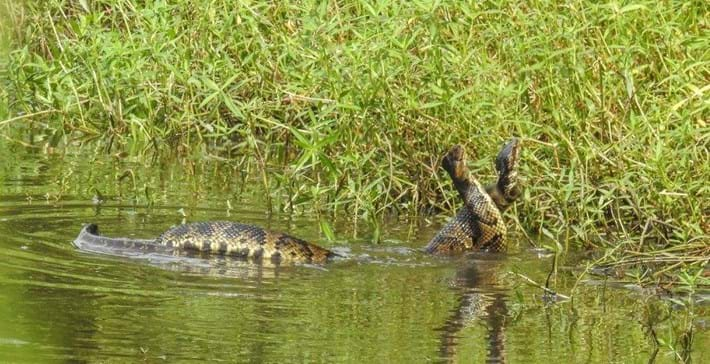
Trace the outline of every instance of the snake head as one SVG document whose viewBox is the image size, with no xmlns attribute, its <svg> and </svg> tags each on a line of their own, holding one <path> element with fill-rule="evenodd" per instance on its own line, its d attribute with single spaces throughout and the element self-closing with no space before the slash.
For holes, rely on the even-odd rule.
<svg viewBox="0 0 710 364">
<path fill-rule="evenodd" d="M 499 173 L 507 173 L 511 170 L 515 168 L 517 165 L 520 147 L 520 142 L 518 138 L 512 138 L 506 143 L 497 156 L 496 161 L 496 168 Z"/>
<path fill-rule="evenodd" d="M 521 192 L 518 183 L 517 169 L 521 144 L 519 138 L 511 138 L 504 146 L 499 153 L 496 159 L 496 169 L 498 173 L 498 179 L 497 186 L 499 190 L 505 198 L 507 200 L 511 202 L 517 198 Z"/>
<path fill-rule="evenodd" d="M 99 235 L 99 229 L 97 224 L 91 223 L 92 224 L 88 224 L 83 227 L 83 230 L 92 235 Z"/>
<path fill-rule="evenodd" d="M 467 170 L 465 164 L 465 152 L 464 148 L 460 145 L 454 145 L 444 157 L 442 161 L 443 168 L 448 172 L 454 182 L 462 181 L 467 178 Z"/>
</svg>

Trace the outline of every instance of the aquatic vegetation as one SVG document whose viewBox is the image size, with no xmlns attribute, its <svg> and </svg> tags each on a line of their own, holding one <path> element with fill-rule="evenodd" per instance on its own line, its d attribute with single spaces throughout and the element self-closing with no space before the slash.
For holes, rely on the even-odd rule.
<svg viewBox="0 0 710 364">
<path fill-rule="evenodd" d="M 623 267 L 623 273 L 649 280 L 675 279 L 680 268 L 705 266 L 710 255 L 707 182 L 710 178 L 708 108 L 707 8 L 703 2 L 641 2 L 627 5 L 578 2 L 562 4 L 545 1 L 530 4 L 502 1 L 487 4 L 455 2 L 371 3 L 356 1 L 317 3 L 302 1 L 245 4 L 228 1 L 54 1 L 48 2 L 1 2 L 7 23 L 14 23 L 9 55 L 0 70 L 0 132 L 7 138 L 27 130 L 43 129 L 42 142 L 53 146 L 98 138 L 109 153 L 170 153 L 231 159 L 251 170 L 272 194 L 289 202 L 275 208 L 347 214 L 378 226 L 386 212 L 416 215 L 423 211 L 453 210 L 458 201 L 440 166 L 440 158 L 449 146 L 461 142 L 471 152 L 472 168 L 485 182 L 494 180 L 492 161 L 501 143 L 514 134 L 524 142 L 521 170 L 526 186 L 522 199 L 509 214 L 519 235 L 540 234 L 549 237 L 557 251 L 573 247 L 605 251 L 598 263 Z"/>
</svg>

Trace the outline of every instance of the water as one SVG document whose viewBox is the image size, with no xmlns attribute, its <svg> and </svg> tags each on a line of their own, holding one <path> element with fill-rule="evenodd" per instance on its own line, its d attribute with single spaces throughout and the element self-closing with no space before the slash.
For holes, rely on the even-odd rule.
<svg viewBox="0 0 710 364">
<path fill-rule="evenodd" d="M 551 303 L 542 299 L 542 291 L 509 272 L 516 272 L 543 283 L 551 267 L 551 257 L 529 248 L 523 241 L 509 255 L 478 255 L 450 259 L 427 256 L 419 251 L 442 223 L 441 218 L 430 224 L 389 221 L 383 229 L 384 244 L 369 244 L 371 233 L 365 223 L 354 224 L 348 217 L 277 213 L 268 215 L 264 190 L 239 167 L 211 159 L 144 158 L 106 155 L 99 149 L 71 147 L 74 153 L 44 148 L 28 148 L 4 141 L 0 149 L 0 363 L 68 362 L 190 362 L 206 360 L 232 362 L 474 362 L 497 361 L 534 363 L 551 361 L 597 363 L 674 362 L 689 351 L 694 362 L 710 362 L 707 307 L 699 304 L 690 310 L 645 292 L 590 278 L 577 282 L 579 258 L 563 257 L 551 286 L 567 295 L 577 283 L 573 301 Z M 344 252 L 348 258 L 320 266 L 298 265 L 276 266 L 221 259 L 203 259 L 106 251 L 101 254 L 80 251 L 70 244 L 84 223 L 97 222 L 105 235 L 151 238 L 176 223 L 212 219 L 242 221 L 289 233 Z M 319 222 L 325 220 L 334 226 L 338 240 L 329 243 L 320 232 Z M 103 204 L 92 202 L 97 190 L 102 193 Z"/>
</svg>

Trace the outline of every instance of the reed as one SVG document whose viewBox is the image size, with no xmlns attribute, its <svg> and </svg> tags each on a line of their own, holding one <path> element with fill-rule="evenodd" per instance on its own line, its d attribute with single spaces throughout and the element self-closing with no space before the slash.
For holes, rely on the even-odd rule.
<svg viewBox="0 0 710 364">
<path fill-rule="evenodd" d="M 707 5 L 701 1 L 610 3 L 535 1 L 524 5 L 516 1 L 471 2 L 445 1 L 377 2 L 350 0 L 335 2 L 290 1 L 264 2 L 214 0 L 139 1 L 131 0 L 76 1 L 54 0 L 43 2 L 2 2 L 10 53 L 2 64 L 0 100 L 0 130 L 43 127 L 49 134 L 77 140 L 108 139 L 114 151 L 139 142 L 154 150 L 208 151 L 226 158 L 246 158 L 258 166 L 258 178 L 273 192 L 289 195 L 290 208 L 349 213 L 377 222 L 389 210 L 413 215 L 423 211 L 453 210 L 458 201 L 438 163 L 449 146 L 461 142 L 469 152 L 473 171 L 484 181 L 494 180 L 492 161 L 502 142 L 514 135 L 525 141 L 521 170 L 526 186 L 522 201 L 509 213 L 519 233 L 546 235 L 555 250 L 575 248 L 599 249 L 608 264 L 632 265 L 673 252 L 666 268 L 697 270 L 708 262 L 709 133 Z"/>
</svg>

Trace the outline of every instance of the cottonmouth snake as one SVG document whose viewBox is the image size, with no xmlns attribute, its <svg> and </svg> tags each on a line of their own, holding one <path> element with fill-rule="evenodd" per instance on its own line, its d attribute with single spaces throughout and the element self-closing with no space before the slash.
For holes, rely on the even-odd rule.
<svg viewBox="0 0 710 364">
<path fill-rule="evenodd" d="M 425 249 L 429 253 L 443 254 L 470 251 L 503 251 L 506 247 L 505 242 L 506 228 L 501 215 L 502 211 L 509 207 L 520 194 L 517 171 L 520 144 L 518 139 L 514 138 L 506 143 L 496 158 L 497 182 L 484 188 L 469 172 L 465 164 L 464 148 L 458 145 L 453 147 L 443 159 L 442 163 L 464 203 L 456 215 L 434 236 Z M 89 224 L 83 227 L 74 244 L 79 247 L 88 244 L 96 244 L 155 251 L 193 251 L 261 260 L 305 262 L 323 262 L 336 255 L 331 251 L 297 238 L 282 233 L 272 232 L 256 226 L 233 222 L 218 221 L 183 224 L 169 229 L 153 240 L 103 237 L 99 233 L 97 224 Z"/>
</svg>

